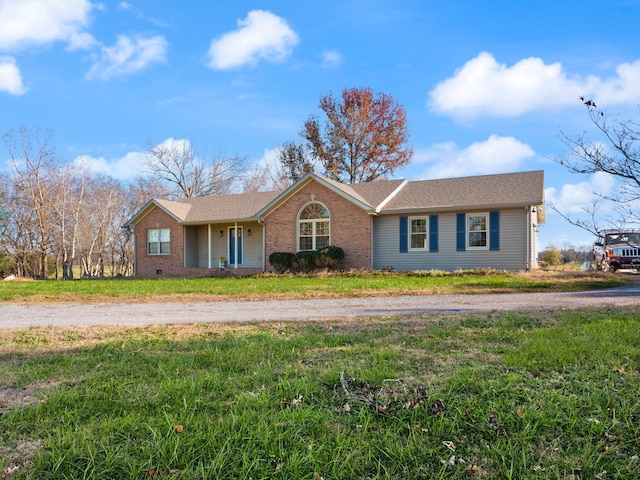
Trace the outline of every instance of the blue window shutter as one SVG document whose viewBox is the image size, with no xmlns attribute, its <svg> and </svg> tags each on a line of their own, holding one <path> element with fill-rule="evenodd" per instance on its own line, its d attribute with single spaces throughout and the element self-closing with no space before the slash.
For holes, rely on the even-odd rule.
<svg viewBox="0 0 640 480">
<path fill-rule="evenodd" d="M 400 244 L 399 249 L 400 253 L 408 252 L 408 217 L 406 216 L 399 217 L 400 221 Z"/>
<path fill-rule="evenodd" d="M 429 215 L 429 252 L 438 252 L 438 215 Z"/>
<path fill-rule="evenodd" d="M 500 246 L 499 237 L 500 229 L 499 220 L 500 218 L 499 211 L 491 211 L 489 214 L 489 224 L 490 236 L 489 240 L 490 244 L 490 251 L 496 251 L 500 250 Z"/>
<path fill-rule="evenodd" d="M 466 251 L 466 213 L 458 213 L 456 217 L 456 251 Z"/>
</svg>

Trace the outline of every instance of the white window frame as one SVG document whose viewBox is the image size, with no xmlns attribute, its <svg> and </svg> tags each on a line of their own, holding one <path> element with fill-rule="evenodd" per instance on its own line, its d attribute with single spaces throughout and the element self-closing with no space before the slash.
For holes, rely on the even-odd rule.
<svg viewBox="0 0 640 480">
<path fill-rule="evenodd" d="M 328 237 L 326 246 L 331 245 L 331 215 L 328 208 L 323 203 L 316 201 L 311 201 L 303 205 L 300 209 L 297 216 L 296 245 L 296 251 L 313 251 L 318 249 L 317 244 L 317 223 L 327 223 L 328 235 L 319 235 L 323 237 Z M 308 219 L 302 219 L 300 218 L 305 209 L 312 204 L 317 204 L 322 206 L 328 213 L 328 218 Z M 301 223 L 312 223 L 312 231 L 310 236 L 305 236 L 305 238 L 312 238 L 312 248 L 308 250 L 301 250 L 300 246 L 301 234 Z"/>
<path fill-rule="evenodd" d="M 408 251 L 429 251 L 429 216 L 414 216 L 412 217 L 408 217 Z M 424 220 L 425 224 L 425 232 L 412 232 L 412 224 L 413 220 Z M 412 239 L 414 234 L 416 235 L 421 234 L 425 234 L 424 246 L 420 247 L 412 247 Z"/>
<path fill-rule="evenodd" d="M 152 229 L 147 229 L 147 255 L 171 255 L 171 238 L 170 240 L 171 233 L 170 228 L 156 228 Z M 150 238 L 152 232 L 157 232 L 158 240 L 156 241 L 151 241 Z M 169 240 L 165 242 L 162 241 L 162 232 L 167 232 L 167 236 Z M 151 244 L 157 244 L 157 252 L 151 252 Z M 162 245 L 167 243 L 167 251 L 162 252 Z"/>
<path fill-rule="evenodd" d="M 480 213 L 476 213 L 466 214 L 466 248 L 469 250 L 489 250 L 490 233 L 489 218 L 489 212 L 482 212 Z M 472 231 L 470 229 L 470 223 L 473 217 L 485 217 L 485 229 Z M 472 233 L 476 233 L 476 232 L 480 233 L 485 232 L 485 245 L 479 246 L 472 246 L 470 241 Z"/>
</svg>

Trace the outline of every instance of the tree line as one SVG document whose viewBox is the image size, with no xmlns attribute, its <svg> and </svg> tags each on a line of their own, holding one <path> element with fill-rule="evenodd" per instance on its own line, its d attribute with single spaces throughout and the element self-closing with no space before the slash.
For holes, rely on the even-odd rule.
<svg viewBox="0 0 640 480">
<path fill-rule="evenodd" d="M 275 160 L 259 169 L 246 170 L 246 157 L 198 153 L 189 140 L 170 140 L 157 145 L 150 143 L 142 173 L 132 181 L 122 182 L 110 176 L 93 172 L 85 165 L 62 162 L 55 151 L 51 132 L 40 132 L 23 126 L 2 136 L 8 155 L 8 168 L 0 174 L 0 278 L 14 273 L 17 277 L 71 279 L 79 273 L 84 278 L 127 276 L 134 274 L 134 248 L 132 235 L 120 227 L 152 198 L 173 200 L 208 195 L 286 188 L 308 172 L 315 171 L 341 182 L 352 183 L 385 178 L 410 161 L 413 149 L 409 148 L 405 109 L 387 94 L 376 94 L 369 88 L 344 89 L 340 100 L 329 94 L 320 98 L 319 106 L 326 116 L 325 124 L 313 115 L 305 122 L 301 131 L 302 143 L 291 141 L 284 142 Z"/>
<path fill-rule="evenodd" d="M 300 132 L 301 142 L 285 141 L 275 160 L 254 170 L 246 170 L 246 157 L 199 154 L 188 140 L 150 144 L 142 174 L 130 182 L 120 182 L 107 175 L 97 174 L 85 166 L 61 162 L 54 149 L 51 133 L 35 131 L 23 126 L 2 136 L 9 159 L 6 171 L 0 171 L 0 278 L 12 273 L 19 277 L 71 279 L 79 269 L 82 277 L 125 276 L 133 274 L 133 238 L 120 227 L 151 198 L 175 199 L 225 193 L 284 189 L 308 172 L 316 172 L 343 183 L 367 182 L 388 177 L 410 162 L 413 152 L 408 143 L 409 137 L 404 108 L 389 95 L 375 93 L 369 88 L 345 88 L 338 100 L 331 94 L 322 96 L 318 105 L 324 116 L 311 115 L 304 123 Z M 571 223 L 594 233 L 607 226 L 639 225 L 640 195 L 640 126 L 637 121 L 610 115 L 584 96 L 579 99 L 584 103 L 599 138 L 592 139 L 583 134 L 571 135 L 561 132 L 560 138 L 570 149 L 569 155 L 556 161 L 574 173 L 588 176 L 603 172 L 619 181 L 619 188 L 611 194 L 596 193 L 591 207 L 583 207 L 591 221 L 572 218 L 554 204 L 549 206 Z"/>
</svg>

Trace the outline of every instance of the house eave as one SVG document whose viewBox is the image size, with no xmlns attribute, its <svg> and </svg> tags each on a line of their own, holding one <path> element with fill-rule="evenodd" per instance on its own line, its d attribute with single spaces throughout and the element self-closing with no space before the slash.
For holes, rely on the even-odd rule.
<svg viewBox="0 0 640 480">
<path fill-rule="evenodd" d="M 446 212 L 470 210 L 476 211 L 481 210 L 510 209 L 515 209 L 529 207 L 536 207 L 540 208 L 542 204 L 520 203 L 505 203 L 503 204 L 484 204 L 462 205 L 435 206 L 433 207 L 416 207 L 387 210 L 382 210 L 378 215 L 391 215 L 406 214 L 425 213 Z"/>
<path fill-rule="evenodd" d="M 309 172 L 279 195 L 256 214 L 256 217 L 261 219 L 269 215 L 287 200 L 293 196 L 306 186 L 313 181 L 317 182 L 334 193 L 357 206 L 369 214 L 375 214 L 375 208 L 369 205 L 341 190 L 312 172 Z"/>
<path fill-rule="evenodd" d="M 173 219 L 178 223 L 182 223 L 182 220 L 170 211 L 165 208 L 154 199 L 148 201 L 145 205 L 128 220 L 122 227 L 126 229 L 133 230 L 136 224 L 140 222 L 143 218 L 155 208 L 159 208 Z"/>
<path fill-rule="evenodd" d="M 251 217 L 238 218 L 218 219 L 213 219 L 193 221 L 179 222 L 182 225 L 186 226 L 190 226 L 216 224 L 223 224 L 246 223 L 259 223 L 260 219 L 257 217 L 253 216 Z"/>
</svg>

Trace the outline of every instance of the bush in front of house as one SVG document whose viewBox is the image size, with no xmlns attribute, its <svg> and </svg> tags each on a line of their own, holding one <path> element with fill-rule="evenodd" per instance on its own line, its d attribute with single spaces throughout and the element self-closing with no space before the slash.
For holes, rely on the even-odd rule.
<svg viewBox="0 0 640 480">
<path fill-rule="evenodd" d="M 327 246 L 317 251 L 317 256 L 315 260 L 316 266 L 320 268 L 326 268 L 330 270 L 333 270 L 341 267 L 345 256 L 344 251 L 342 248 L 335 246 Z"/>
<path fill-rule="evenodd" d="M 283 273 L 287 271 L 300 272 L 308 273 L 320 269 L 324 269 L 335 270 L 341 267 L 345 256 L 343 249 L 335 246 L 328 246 L 321 249 L 312 251 L 301 251 L 295 254 L 288 252 L 274 252 L 269 255 L 269 262 L 278 273 Z"/>
<path fill-rule="evenodd" d="M 316 259 L 318 255 L 318 251 L 301 251 L 296 253 L 292 262 L 292 267 L 294 271 L 301 272 L 308 272 L 312 271 L 316 269 Z"/>
<path fill-rule="evenodd" d="M 293 260 L 295 256 L 292 252 L 274 252 L 269 255 L 269 262 L 274 268 L 278 273 L 283 273 L 291 269 Z"/>
</svg>

